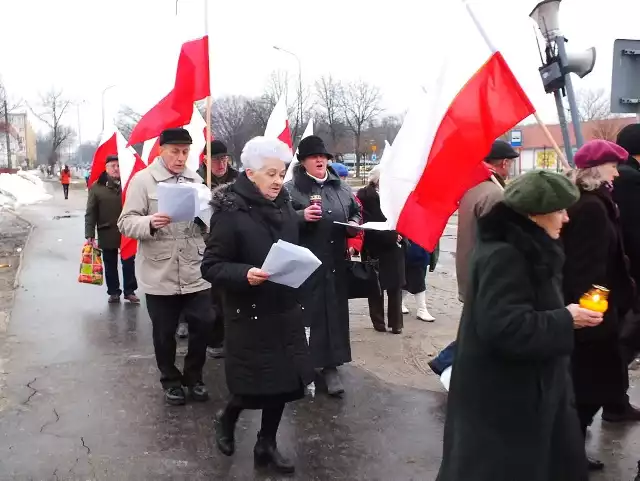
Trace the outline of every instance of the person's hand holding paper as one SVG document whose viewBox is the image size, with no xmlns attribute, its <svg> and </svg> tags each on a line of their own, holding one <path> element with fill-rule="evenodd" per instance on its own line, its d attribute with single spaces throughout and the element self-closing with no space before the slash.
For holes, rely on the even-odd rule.
<svg viewBox="0 0 640 481">
<path fill-rule="evenodd" d="M 323 263 L 308 249 L 279 239 L 277 242 L 273 244 L 263 264 L 261 270 L 269 274 L 269 281 L 295 288 L 297 288 Z"/>
</svg>

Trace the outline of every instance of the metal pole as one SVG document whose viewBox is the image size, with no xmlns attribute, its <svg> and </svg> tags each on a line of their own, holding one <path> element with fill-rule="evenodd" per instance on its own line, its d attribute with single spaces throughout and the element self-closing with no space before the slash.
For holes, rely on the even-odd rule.
<svg viewBox="0 0 640 481">
<path fill-rule="evenodd" d="M 210 94 L 206 99 L 206 176 L 206 182 L 209 189 L 211 189 L 212 183 L 212 155 L 211 151 L 212 131 L 211 119 L 212 115 L 212 98 Z M 208 38 L 208 33 L 209 29 L 208 24 L 208 0 L 204 0 L 204 22 L 205 34 Z"/>
<path fill-rule="evenodd" d="M 78 103 L 77 105 L 76 103 L 77 112 L 78 134 L 78 155 L 80 163 L 81 165 L 83 162 L 83 157 L 82 142 L 81 129 L 80 108 L 80 103 Z"/>
<path fill-rule="evenodd" d="M 10 127 L 8 113 L 8 107 L 6 97 L 3 104 L 4 112 L 5 134 L 6 145 L 7 155 L 7 168 L 10 169 L 12 168 L 11 154 L 10 143 Z"/>
<path fill-rule="evenodd" d="M 298 64 L 298 75 L 299 85 L 298 108 L 298 129 L 302 128 L 302 120 L 303 122 L 302 113 L 303 109 L 302 92 L 302 76 L 301 61 L 299 57 L 294 53 L 290 51 L 277 46 L 272 47 L 277 50 L 293 56 L 296 60 Z"/>
<path fill-rule="evenodd" d="M 102 90 L 102 96 L 101 102 L 102 112 L 102 132 L 104 132 L 104 128 L 105 124 L 104 122 L 105 118 L 105 95 L 106 91 L 114 87 L 115 87 L 115 85 L 111 85 Z"/>
<path fill-rule="evenodd" d="M 573 160 L 573 152 L 570 135 L 568 127 L 564 109 L 564 105 L 561 94 L 560 90 L 555 90 L 554 95 L 559 121 L 561 129 L 566 157 L 571 167 L 575 167 Z"/>
<path fill-rule="evenodd" d="M 581 129 L 578 109 L 574 91 L 570 74 L 568 71 L 564 76 L 565 84 L 570 110 L 577 146 L 579 148 L 584 144 L 584 140 Z M 568 64 L 568 60 L 565 45 L 566 39 L 562 36 L 558 36 L 555 40 L 557 45 L 562 69 L 564 70 Z"/>
</svg>

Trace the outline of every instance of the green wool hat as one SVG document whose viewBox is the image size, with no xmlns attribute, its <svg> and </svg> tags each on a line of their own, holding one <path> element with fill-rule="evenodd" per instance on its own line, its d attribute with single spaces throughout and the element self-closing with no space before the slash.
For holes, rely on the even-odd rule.
<svg viewBox="0 0 640 481">
<path fill-rule="evenodd" d="M 566 209 L 578 201 L 580 194 L 579 190 L 575 184 L 565 176 L 557 173 L 541 170 L 525 173 L 507 184 L 504 194 L 504 203 L 515 211 L 525 215 L 537 215 L 546 214 Z"/>
</svg>

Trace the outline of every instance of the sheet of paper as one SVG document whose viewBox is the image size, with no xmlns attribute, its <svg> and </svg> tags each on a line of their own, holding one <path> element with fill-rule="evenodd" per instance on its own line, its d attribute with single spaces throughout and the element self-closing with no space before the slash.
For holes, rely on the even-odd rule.
<svg viewBox="0 0 640 481">
<path fill-rule="evenodd" d="M 171 184 L 160 182 L 157 187 L 158 203 L 158 212 L 163 213 L 171 217 L 173 223 L 192 221 L 197 217 L 199 210 L 198 195 L 196 189 L 186 184 Z"/>
<path fill-rule="evenodd" d="M 334 224 L 336 224 L 363 230 L 389 231 L 396 230 L 389 226 L 386 222 L 369 222 L 359 225 L 355 225 L 334 221 Z"/>
<path fill-rule="evenodd" d="M 199 211 L 197 217 L 201 219 L 205 223 L 207 227 L 209 227 L 212 213 L 212 210 L 209 204 L 210 200 L 211 202 L 212 195 L 211 191 L 206 184 L 185 184 L 191 186 L 196 190 L 199 206 Z"/>
<path fill-rule="evenodd" d="M 280 284 L 292 287 L 297 288 L 323 263 L 308 249 L 282 240 L 277 240 L 279 241 L 273 244 L 261 268 L 264 271 L 270 274 L 269 281 Z"/>
</svg>

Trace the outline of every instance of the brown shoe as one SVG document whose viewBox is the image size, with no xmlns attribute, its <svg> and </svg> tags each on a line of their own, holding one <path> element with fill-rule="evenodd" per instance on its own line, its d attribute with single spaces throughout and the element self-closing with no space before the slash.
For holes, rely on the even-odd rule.
<svg viewBox="0 0 640 481">
<path fill-rule="evenodd" d="M 140 304 L 140 300 L 135 294 L 131 294 L 129 295 L 125 295 L 124 298 L 132 304 Z"/>
<path fill-rule="evenodd" d="M 118 295 L 110 295 L 108 299 L 108 303 L 111 304 L 119 303 L 120 301 L 120 296 Z"/>
</svg>

